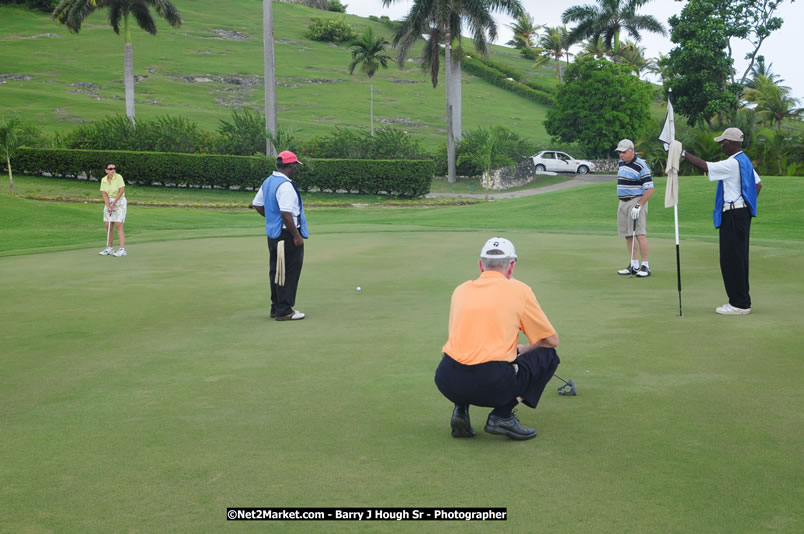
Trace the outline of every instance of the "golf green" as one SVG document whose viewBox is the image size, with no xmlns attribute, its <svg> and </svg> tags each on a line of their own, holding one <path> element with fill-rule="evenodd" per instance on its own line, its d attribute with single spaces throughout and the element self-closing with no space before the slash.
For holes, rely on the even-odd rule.
<svg viewBox="0 0 804 534">
<path fill-rule="evenodd" d="M 99 257 L 95 248 L 0 258 L 2 346 L 0 361 L 0 444 L 5 455 L 0 467 L 0 511 L 7 532 L 215 532 L 236 528 L 242 531 L 359 531 L 644 532 L 680 533 L 797 532 L 804 530 L 801 455 L 803 439 L 800 339 L 804 260 L 800 246 L 764 242 L 751 248 L 754 313 L 744 317 L 718 317 L 713 308 L 725 302 L 715 244 L 706 240 L 686 242 L 682 249 L 684 317 L 678 317 L 674 242 L 652 238 L 652 277 L 632 280 L 615 274 L 627 253 L 617 237 L 541 233 L 531 230 L 456 231 L 365 225 L 346 234 L 325 227 L 308 241 L 297 306 L 308 315 L 304 321 L 283 324 L 268 319 L 267 254 L 264 235 L 130 244 L 127 258 Z M 450 294 L 456 285 L 477 275 L 477 257 L 483 241 L 498 233 L 514 240 L 520 258 L 514 276 L 530 284 L 561 337 L 559 376 L 576 380 L 578 397 L 557 396 L 558 379 L 550 383 L 537 410 L 519 409 L 520 420 L 540 433 L 534 441 L 516 442 L 482 432 L 487 410 L 473 407 L 474 440 L 453 440 L 448 431 L 452 406 L 437 392 L 432 379 L 445 340 Z M 287 507 L 334 506 L 370 507 L 433 506 L 508 507 L 508 521 L 487 525 L 462 522 L 226 524 L 227 506 Z"/>
</svg>

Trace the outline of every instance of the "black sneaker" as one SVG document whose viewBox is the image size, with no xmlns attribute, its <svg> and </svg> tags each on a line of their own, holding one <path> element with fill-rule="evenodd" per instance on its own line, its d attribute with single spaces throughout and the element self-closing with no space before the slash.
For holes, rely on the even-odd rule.
<svg viewBox="0 0 804 534">
<path fill-rule="evenodd" d="M 638 270 L 634 269 L 633 266 L 629 265 L 627 267 L 618 271 L 619 276 L 620 275 L 632 275 L 637 274 Z"/>
<path fill-rule="evenodd" d="M 648 266 L 647 266 L 643 264 L 637 272 L 635 273 L 637 277 L 646 277 L 650 276 L 651 272 Z"/>
</svg>

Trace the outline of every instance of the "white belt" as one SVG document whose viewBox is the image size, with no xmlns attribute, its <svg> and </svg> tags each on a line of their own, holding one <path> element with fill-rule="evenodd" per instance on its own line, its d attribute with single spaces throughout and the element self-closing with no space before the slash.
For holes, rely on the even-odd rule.
<svg viewBox="0 0 804 534">
<path fill-rule="evenodd" d="M 730 202 L 724 202 L 723 208 L 722 210 L 723 212 L 728 211 L 732 209 L 736 209 L 745 207 L 746 205 L 743 199 L 740 199 L 732 203 Z"/>
</svg>

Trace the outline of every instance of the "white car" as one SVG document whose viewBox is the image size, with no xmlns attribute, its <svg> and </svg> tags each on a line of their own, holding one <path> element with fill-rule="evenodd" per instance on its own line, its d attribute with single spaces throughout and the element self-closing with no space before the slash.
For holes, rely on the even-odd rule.
<svg viewBox="0 0 804 534">
<path fill-rule="evenodd" d="M 563 172 L 581 174 L 586 174 L 594 170 L 595 166 L 593 163 L 585 160 L 576 160 L 566 153 L 557 151 L 546 150 L 531 156 L 537 171 Z"/>
</svg>

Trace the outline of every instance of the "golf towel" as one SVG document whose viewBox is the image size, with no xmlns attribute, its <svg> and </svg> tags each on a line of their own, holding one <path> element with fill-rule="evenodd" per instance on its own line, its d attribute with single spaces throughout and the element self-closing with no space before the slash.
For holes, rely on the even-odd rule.
<svg viewBox="0 0 804 534">
<path fill-rule="evenodd" d="M 285 261 L 284 240 L 277 242 L 277 258 L 275 278 L 274 283 L 279 286 L 285 286 Z"/>
<path fill-rule="evenodd" d="M 678 176 L 682 146 L 679 141 L 673 140 L 669 144 L 667 159 L 667 163 L 665 171 L 667 175 L 667 183 L 664 206 L 667 208 L 678 205 Z"/>
</svg>

